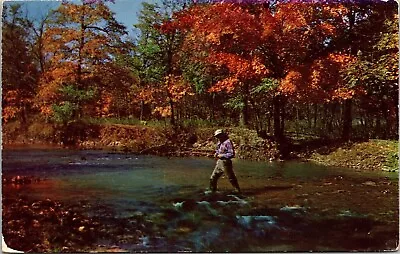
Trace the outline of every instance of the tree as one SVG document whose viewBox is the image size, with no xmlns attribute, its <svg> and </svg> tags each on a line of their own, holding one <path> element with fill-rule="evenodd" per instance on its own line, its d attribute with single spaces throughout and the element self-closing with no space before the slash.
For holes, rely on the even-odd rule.
<svg viewBox="0 0 400 254">
<path fill-rule="evenodd" d="M 200 61 L 206 64 L 209 68 L 214 70 L 211 75 L 215 77 L 213 85 L 209 88 L 209 92 L 219 93 L 223 91 L 235 97 L 242 94 L 241 105 L 244 125 L 248 125 L 248 105 L 250 90 L 252 85 L 261 81 L 267 72 L 266 68 L 262 63 L 262 56 L 255 51 L 261 40 L 261 27 L 256 16 L 252 15 L 246 7 L 234 4 L 221 4 L 211 5 L 196 5 L 188 9 L 176 14 L 174 21 L 165 23 L 162 28 L 163 32 L 167 34 L 179 31 L 185 34 L 184 50 L 188 51 L 205 52 L 198 54 L 192 54 L 192 61 Z"/>
<path fill-rule="evenodd" d="M 120 97 L 121 92 L 128 94 L 134 80 L 129 69 L 117 63 L 117 56 L 128 52 L 128 48 L 123 40 L 124 35 L 126 35 L 125 27 L 117 22 L 109 8 L 101 1 L 84 1 L 80 4 L 65 2 L 49 16 L 47 27 L 43 36 L 43 51 L 47 67 L 41 76 L 38 94 L 36 98 L 36 104 L 44 115 L 61 124 L 62 131 L 65 135 L 64 143 L 74 143 L 76 136 L 81 136 L 80 129 L 76 126 L 81 126 L 85 117 L 109 115 L 113 106 Z M 70 131 L 75 129 L 77 133 Z"/>
<path fill-rule="evenodd" d="M 182 99 L 183 95 L 190 94 L 190 87 L 181 76 L 177 55 L 180 48 L 181 39 L 179 33 L 161 33 L 159 28 L 163 22 L 168 22 L 171 14 L 175 9 L 180 7 L 173 4 L 173 1 L 164 1 L 162 8 L 155 4 L 143 3 L 143 8 L 138 18 L 140 22 L 135 26 L 139 31 L 137 42 L 135 60 L 135 68 L 139 77 L 142 89 L 140 96 L 143 108 L 145 104 L 154 104 L 153 113 L 158 113 L 163 117 L 169 117 L 172 125 L 176 125 L 176 104 Z"/>
<path fill-rule="evenodd" d="M 385 138 L 389 135 L 393 136 L 397 136 L 398 111 L 397 107 L 398 101 L 398 33 L 398 17 L 396 13 L 395 3 L 389 2 L 375 6 L 371 9 L 370 18 L 359 28 L 364 36 L 369 36 L 363 39 L 368 42 L 361 45 L 358 50 L 357 60 L 347 67 L 343 74 L 348 86 L 351 87 L 362 87 L 366 92 L 360 99 L 361 107 L 365 115 L 374 115 L 375 121 L 375 135 Z M 382 130 L 381 119 L 386 122 L 387 130 Z M 374 33 L 369 34 L 373 26 Z"/>
<path fill-rule="evenodd" d="M 37 104 L 44 114 L 52 117 L 63 124 L 81 119 L 85 109 L 90 111 L 92 105 L 98 103 L 97 114 L 107 102 L 106 97 L 112 100 L 112 94 L 116 91 L 130 85 L 132 81 L 128 69 L 125 70 L 116 64 L 115 57 L 126 50 L 124 43 L 121 39 L 126 33 L 125 28 L 114 19 L 113 14 L 105 4 L 101 2 L 90 3 L 86 1 L 81 4 L 64 3 L 49 17 L 48 26 L 44 34 L 44 54 L 48 67 L 41 77 Z"/>
<path fill-rule="evenodd" d="M 14 118 L 18 118 L 23 124 L 26 122 L 28 113 L 31 109 L 36 91 L 37 75 L 38 74 L 33 62 L 33 56 L 29 50 L 28 37 L 28 32 L 25 26 L 27 20 L 22 17 L 21 5 L 4 5 L 3 14 L 2 45 L 3 56 L 2 71 L 2 90 L 3 98 L 2 102 L 3 114 L 3 121 L 6 122 Z"/>
<path fill-rule="evenodd" d="M 249 102 L 253 108 L 257 107 L 251 91 L 258 91 L 258 98 L 261 91 L 273 95 L 263 97 L 267 100 L 272 100 L 274 111 L 274 135 L 278 140 L 283 138 L 285 103 L 291 95 L 286 92 L 285 86 L 295 73 L 304 77 L 308 73 L 299 73 L 307 70 L 306 66 L 311 66 L 314 61 L 328 56 L 332 51 L 332 45 L 341 34 L 341 28 L 345 25 L 342 16 L 347 10 L 343 4 L 335 4 L 329 5 L 304 3 L 278 2 L 273 6 L 266 4 L 242 4 L 228 3 L 204 4 L 196 5 L 175 15 L 174 21 L 165 23 L 162 27 L 166 33 L 178 30 L 185 33 L 184 47 L 188 47 L 191 51 L 206 52 L 199 57 L 203 62 L 214 68 L 216 76 L 221 78 L 215 80 L 209 92 L 219 92 L 225 91 L 229 94 L 237 94 L 233 98 L 241 96 L 240 104 L 244 117 L 244 123 L 248 122 L 248 115 Z M 277 80 L 279 85 L 271 86 L 265 86 L 264 80 L 273 80 L 275 85 Z M 309 85 L 306 89 L 313 89 Z M 317 95 L 317 93 L 308 92 Z"/>
</svg>

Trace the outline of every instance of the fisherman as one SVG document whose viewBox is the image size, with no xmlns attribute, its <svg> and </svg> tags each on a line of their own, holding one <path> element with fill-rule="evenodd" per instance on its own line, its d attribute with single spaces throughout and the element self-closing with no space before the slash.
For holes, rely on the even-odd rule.
<svg viewBox="0 0 400 254">
<path fill-rule="evenodd" d="M 217 189 L 217 184 L 219 177 L 225 173 L 229 180 L 232 185 L 236 190 L 239 194 L 241 191 L 237 179 L 233 170 L 232 160 L 231 159 L 235 157 L 235 153 L 233 145 L 227 134 L 221 129 L 215 130 L 214 136 L 219 140 L 216 151 L 214 156 L 217 160 L 215 168 L 211 175 L 210 180 L 210 190 L 214 193 Z"/>
</svg>

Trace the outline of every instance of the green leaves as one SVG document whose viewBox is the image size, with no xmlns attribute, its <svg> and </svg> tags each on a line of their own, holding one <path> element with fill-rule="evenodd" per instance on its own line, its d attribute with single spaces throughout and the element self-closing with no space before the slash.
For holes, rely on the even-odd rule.
<svg viewBox="0 0 400 254">
<path fill-rule="evenodd" d="M 234 97 L 229 99 L 226 103 L 222 104 L 225 106 L 223 107 L 229 108 L 235 110 L 242 110 L 245 106 L 245 104 L 243 100 L 242 96 L 239 95 L 239 96 Z"/>
<path fill-rule="evenodd" d="M 60 92 L 61 92 L 65 100 L 77 103 L 82 103 L 91 99 L 93 99 L 96 94 L 97 88 L 79 89 L 75 86 L 77 85 L 67 85 L 60 88 Z"/>
<path fill-rule="evenodd" d="M 66 101 L 59 105 L 55 105 L 57 104 L 52 105 L 52 109 L 54 113 L 52 116 L 52 118 L 55 122 L 60 123 L 66 124 L 74 119 L 74 116 L 79 109 L 79 106 L 75 103 L 71 103 L 73 102 Z"/>
<path fill-rule="evenodd" d="M 255 87 L 251 90 L 251 94 L 258 94 L 271 92 L 278 88 L 279 84 L 279 80 L 278 80 L 274 78 L 264 78 L 260 84 L 261 85 L 259 85 Z"/>
</svg>

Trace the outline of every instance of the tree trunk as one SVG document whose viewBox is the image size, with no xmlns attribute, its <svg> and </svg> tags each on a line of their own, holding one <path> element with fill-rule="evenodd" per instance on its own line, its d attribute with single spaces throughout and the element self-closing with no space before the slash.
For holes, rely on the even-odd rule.
<svg viewBox="0 0 400 254">
<path fill-rule="evenodd" d="M 245 98 L 243 102 L 244 104 L 242 111 L 241 109 L 240 120 L 240 126 L 243 127 L 248 127 L 249 120 L 248 113 L 248 104 L 246 99 Z"/>
<path fill-rule="evenodd" d="M 385 102 L 381 102 L 381 110 L 383 117 L 383 118 L 385 121 L 385 128 L 383 130 L 381 137 L 385 140 L 390 132 L 390 120 L 388 114 L 388 108 L 386 103 Z"/>
<path fill-rule="evenodd" d="M 318 105 L 316 104 L 314 104 L 314 130 L 318 129 L 317 128 L 317 119 L 318 109 Z"/>
<path fill-rule="evenodd" d="M 396 108 L 395 113 L 396 111 L 395 116 L 395 120 L 396 122 L 394 124 L 395 128 L 394 129 L 394 133 L 396 137 L 398 136 L 399 122 L 399 105 L 397 105 Z"/>
<path fill-rule="evenodd" d="M 171 109 L 171 115 L 170 122 L 172 126 L 175 126 L 176 124 L 175 118 L 175 114 L 174 101 L 173 103 L 172 99 L 170 99 L 169 102 Z"/>
<path fill-rule="evenodd" d="M 306 107 L 307 109 L 307 114 L 308 128 L 309 130 L 307 131 L 311 132 L 312 128 L 312 121 L 311 117 L 312 119 L 310 107 L 307 103 Z"/>
<path fill-rule="evenodd" d="M 328 122 L 327 129 L 330 134 L 334 134 L 332 133 L 333 131 L 333 122 L 335 114 L 335 108 L 336 104 L 332 103 L 330 109 L 331 109 L 330 112 L 330 116 L 328 120 Z"/>
<path fill-rule="evenodd" d="M 140 121 L 143 121 L 144 109 L 144 101 L 142 100 L 140 104 Z"/>
<path fill-rule="evenodd" d="M 344 106 L 343 118 L 343 122 L 342 139 L 346 141 L 348 141 L 349 140 L 351 135 L 352 121 L 352 101 L 353 100 L 349 99 L 345 101 Z"/>
<path fill-rule="evenodd" d="M 274 112 L 274 136 L 276 140 L 280 140 L 283 138 L 281 124 L 281 101 L 280 96 L 275 96 L 273 100 Z"/>
<path fill-rule="evenodd" d="M 281 102 L 281 121 L 280 126 L 281 138 L 285 137 L 284 136 L 285 124 L 286 111 L 285 113 L 285 100 L 282 99 Z"/>
<path fill-rule="evenodd" d="M 248 107 L 249 109 L 248 94 L 248 86 L 246 83 L 243 87 L 242 91 L 243 97 L 243 107 L 241 111 L 240 118 L 240 126 L 243 127 L 248 127 L 249 121 L 249 112 Z"/>
</svg>

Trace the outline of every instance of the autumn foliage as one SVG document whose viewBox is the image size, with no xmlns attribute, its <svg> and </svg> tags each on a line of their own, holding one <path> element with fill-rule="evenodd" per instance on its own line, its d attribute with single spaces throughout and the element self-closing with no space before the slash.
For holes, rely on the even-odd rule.
<svg viewBox="0 0 400 254">
<path fill-rule="evenodd" d="M 358 117 L 363 125 L 370 118 L 379 133 L 383 121 L 391 131 L 396 128 L 398 93 L 398 42 L 395 10 L 393 1 L 382 2 L 372 1 L 361 3 L 354 1 L 212 1 L 208 0 L 188 1 L 164 1 L 160 4 L 144 3 L 135 26 L 136 32 L 133 39 L 128 36 L 127 28 L 118 22 L 109 6 L 114 1 L 86 0 L 81 2 L 65 1 L 55 10 L 49 13 L 40 33 L 29 35 L 30 23 L 23 20 L 20 13 L 8 9 L 3 16 L 4 23 L 3 36 L 3 121 L 26 117 L 27 112 L 40 113 L 46 120 L 65 124 L 90 118 L 119 117 L 133 117 L 143 119 L 170 119 L 173 125 L 199 118 L 220 124 L 229 121 L 233 124 L 240 122 L 247 127 L 274 134 L 279 140 L 284 134 L 285 128 L 307 121 L 309 129 L 313 118 L 314 128 L 333 130 L 341 128 L 348 138 L 353 117 Z M 317 128 L 317 118 L 323 113 L 321 126 Z M 11 54 L 13 43 L 16 47 L 16 57 Z M 41 56 L 40 63 L 34 56 Z"/>
</svg>

